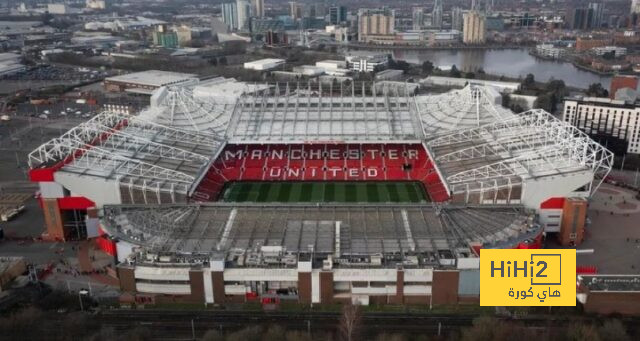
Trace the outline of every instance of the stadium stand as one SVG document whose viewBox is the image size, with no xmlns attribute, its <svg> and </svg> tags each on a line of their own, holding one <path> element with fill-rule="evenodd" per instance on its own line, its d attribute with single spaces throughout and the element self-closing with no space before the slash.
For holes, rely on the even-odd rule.
<svg viewBox="0 0 640 341">
<path fill-rule="evenodd" d="M 381 181 L 420 181 L 433 201 L 442 202 L 449 200 L 449 195 L 422 144 L 408 144 L 344 144 L 284 145 L 278 144 L 268 145 L 241 145 L 229 144 L 222 151 L 198 186 L 192 197 L 195 201 L 211 201 L 217 199 L 225 183 L 229 181 Z"/>
</svg>

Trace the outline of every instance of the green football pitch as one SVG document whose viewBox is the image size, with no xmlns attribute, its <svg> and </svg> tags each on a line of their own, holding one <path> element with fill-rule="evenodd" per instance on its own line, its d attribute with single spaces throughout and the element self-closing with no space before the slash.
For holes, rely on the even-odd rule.
<svg viewBox="0 0 640 341">
<path fill-rule="evenodd" d="M 227 184 L 222 192 L 220 200 L 227 202 L 263 202 L 301 203 L 310 202 L 314 203 L 323 202 L 356 203 L 384 203 L 388 202 L 407 203 L 422 203 L 430 201 L 422 185 L 417 182 L 232 182 Z"/>
</svg>

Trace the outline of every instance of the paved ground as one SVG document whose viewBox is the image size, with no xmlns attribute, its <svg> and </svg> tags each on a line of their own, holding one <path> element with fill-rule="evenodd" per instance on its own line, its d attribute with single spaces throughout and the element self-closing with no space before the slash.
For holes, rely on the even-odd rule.
<svg viewBox="0 0 640 341">
<path fill-rule="evenodd" d="M 634 192 L 607 184 L 603 184 L 590 203 L 589 216 L 591 223 L 587 230 L 585 241 L 578 249 L 594 249 L 594 254 L 579 255 L 577 260 L 579 265 L 597 265 L 599 273 L 611 273 L 640 274 L 640 202 L 636 200 Z"/>
</svg>

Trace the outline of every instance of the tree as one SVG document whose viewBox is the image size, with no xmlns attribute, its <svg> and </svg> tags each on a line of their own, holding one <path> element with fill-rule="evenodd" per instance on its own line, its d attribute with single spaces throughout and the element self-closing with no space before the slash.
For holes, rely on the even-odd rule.
<svg viewBox="0 0 640 341">
<path fill-rule="evenodd" d="M 630 341 L 631 339 L 626 330 L 623 324 L 618 320 L 608 320 L 598 329 L 598 333 L 602 341 Z"/>
<path fill-rule="evenodd" d="M 552 100 L 553 102 L 552 96 L 549 94 L 545 93 L 538 96 L 535 101 L 533 107 L 545 110 L 551 113 L 553 105 Z"/>
<path fill-rule="evenodd" d="M 339 330 L 341 336 L 343 340 L 348 341 L 352 341 L 357 339 L 357 333 L 359 326 L 361 322 L 361 313 L 359 307 L 352 304 L 348 304 L 343 307 L 342 312 L 342 316 L 340 321 Z"/>
<path fill-rule="evenodd" d="M 501 103 L 503 107 L 508 108 L 510 107 L 511 97 L 509 94 L 506 93 L 502 95 L 502 103 Z"/>
<path fill-rule="evenodd" d="M 482 317 L 478 317 L 473 320 L 473 327 L 463 330 L 461 341 L 502 341 L 513 340 L 516 335 L 519 341 L 537 340 L 538 338 L 535 332 L 520 324 L 512 322 L 501 321 L 493 317 L 486 316 Z"/>
<path fill-rule="evenodd" d="M 586 92 L 587 96 L 598 97 L 608 97 L 609 95 L 608 90 L 604 89 L 601 83 L 594 83 L 590 84 Z"/>
<path fill-rule="evenodd" d="M 202 341 L 223 341 L 226 339 L 225 338 L 219 331 L 215 330 L 208 330 L 203 336 Z"/>
<path fill-rule="evenodd" d="M 474 79 L 475 77 L 475 73 L 471 72 L 467 72 L 465 75 L 465 78 L 470 79 Z"/>
<path fill-rule="evenodd" d="M 434 66 L 432 62 L 430 61 L 424 61 L 422 65 L 422 74 L 425 75 L 429 75 L 433 72 L 434 68 Z"/>
<path fill-rule="evenodd" d="M 616 55 L 615 51 L 608 51 L 610 52 L 606 52 L 602 55 L 603 59 L 607 60 L 611 60 L 615 59 Z"/>
<path fill-rule="evenodd" d="M 262 337 L 262 341 L 279 341 L 285 339 L 285 335 L 286 331 L 281 327 L 277 325 L 271 325 L 267 330 Z"/>
<path fill-rule="evenodd" d="M 452 65 L 452 66 L 449 72 L 449 76 L 452 77 L 459 78 L 461 77 L 461 73 L 458 69 L 456 65 Z"/>
<path fill-rule="evenodd" d="M 533 87 L 535 86 L 535 78 L 533 74 L 529 73 L 529 75 L 528 73 L 522 82 L 521 83 L 521 87 L 524 89 L 522 90 L 534 88 Z"/>
<path fill-rule="evenodd" d="M 593 325 L 581 324 L 577 324 L 570 325 L 567 329 L 565 337 L 565 340 L 570 341 L 581 341 L 585 340 L 596 341 L 600 341 L 599 335 L 596 329 Z"/>
<path fill-rule="evenodd" d="M 410 64 L 405 61 L 401 60 L 397 60 L 391 59 L 389 61 L 389 68 L 401 70 L 406 73 L 411 67 Z"/>
</svg>

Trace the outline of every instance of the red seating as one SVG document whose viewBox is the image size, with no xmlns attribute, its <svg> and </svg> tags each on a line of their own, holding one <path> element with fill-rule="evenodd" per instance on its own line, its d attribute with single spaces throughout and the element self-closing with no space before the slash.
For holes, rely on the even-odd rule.
<svg viewBox="0 0 640 341">
<path fill-rule="evenodd" d="M 403 155 L 404 149 L 403 151 L 403 146 L 399 145 L 389 145 L 387 146 L 383 146 L 384 151 L 384 160 L 385 164 L 388 168 L 396 166 L 403 166 L 406 162 L 405 158 Z"/>
<path fill-rule="evenodd" d="M 338 144 L 336 145 L 332 144 L 330 145 L 326 145 L 324 155 L 326 162 L 327 167 L 334 168 L 338 167 L 343 168 L 345 165 L 345 158 L 347 147 L 343 144 Z"/>
<path fill-rule="evenodd" d="M 192 199 L 200 201 L 215 200 L 227 181 L 356 181 L 362 180 L 373 181 L 395 181 L 412 180 L 422 182 L 433 201 L 445 201 L 449 199 L 449 195 L 425 149 L 421 144 L 299 144 L 287 145 L 283 144 L 263 145 L 227 145 L 214 162 L 194 193 Z"/>
</svg>

